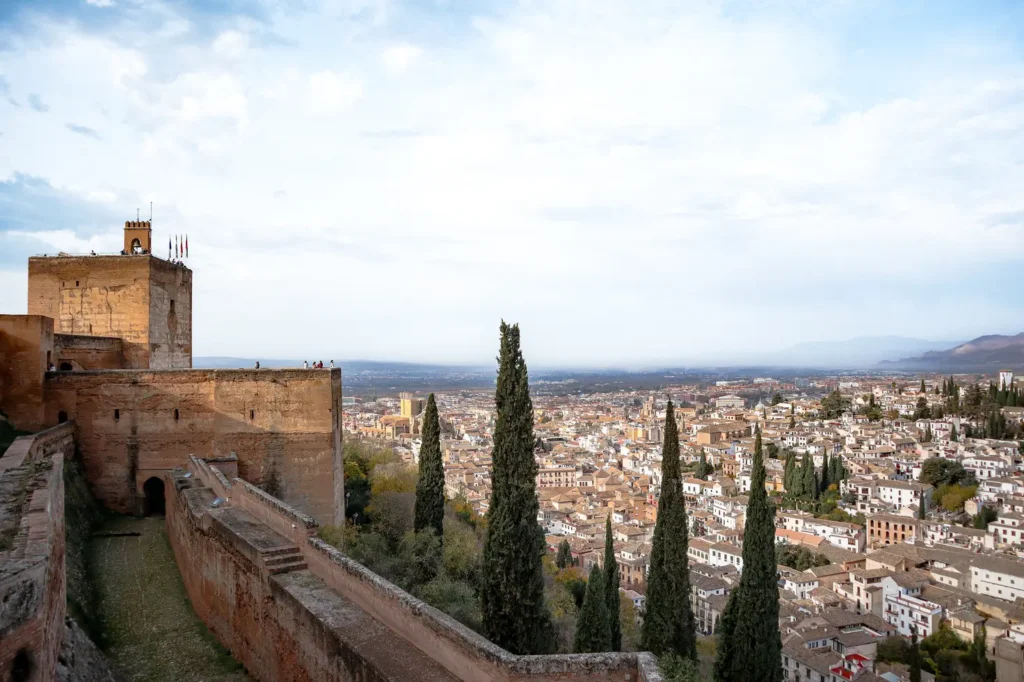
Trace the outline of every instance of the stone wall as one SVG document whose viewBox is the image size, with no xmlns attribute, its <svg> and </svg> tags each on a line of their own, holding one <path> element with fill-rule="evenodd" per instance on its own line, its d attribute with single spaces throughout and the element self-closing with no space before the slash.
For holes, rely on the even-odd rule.
<svg viewBox="0 0 1024 682">
<path fill-rule="evenodd" d="M 186 587 L 199 616 L 258 680 L 374 680 L 427 679 L 517 682 L 656 682 L 661 679 L 651 654 L 614 654 L 534 656 L 513 656 L 439 611 L 404 592 L 315 537 L 317 527 L 313 519 L 238 479 L 230 480 L 213 466 L 191 457 L 188 471 L 168 474 L 168 528 Z M 303 558 L 296 570 L 274 575 L 260 574 L 261 554 L 252 547 L 285 545 Z M 225 520 L 234 507 L 248 522 Z M 263 529 L 256 534 L 253 523 Z"/>
<path fill-rule="evenodd" d="M 36 434 L 17 439 L 0 460 L 0 607 L 0 678 L 50 682 L 54 678 L 65 627 L 66 604 L 63 463 L 74 453 L 73 424 L 64 424 Z"/>
<path fill-rule="evenodd" d="M 125 358 L 122 339 L 113 337 L 87 336 L 64 334 L 54 334 L 53 363 L 58 370 L 67 369 L 66 364 L 73 370 L 125 369 L 129 367 Z"/>
<path fill-rule="evenodd" d="M 46 375 L 47 419 L 56 424 L 59 412 L 76 421 L 76 434 L 88 480 L 99 502 L 121 513 L 141 512 L 144 481 L 177 467 L 185 466 L 191 453 L 206 458 L 237 456 L 237 475 L 268 489 L 284 501 L 326 523 L 342 516 L 344 499 L 341 460 L 341 369 L 327 370 L 201 370 L 57 372 Z"/>
<path fill-rule="evenodd" d="M 43 377 L 53 356 L 54 337 L 52 320 L 38 315 L 0 315 L 0 408 L 15 427 L 25 431 L 36 431 L 43 427 L 45 416 L 43 384 Z"/>
<path fill-rule="evenodd" d="M 29 258 L 28 311 L 30 315 L 42 315 L 55 319 L 55 331 L 63 334 L 112 337 L 123 339 L 123 355 L 129 368 L 191 368 L 191 316 L 192 272 L 186 268 L 149 255 L 125 256 L 66 256 Z"/>
</svg>

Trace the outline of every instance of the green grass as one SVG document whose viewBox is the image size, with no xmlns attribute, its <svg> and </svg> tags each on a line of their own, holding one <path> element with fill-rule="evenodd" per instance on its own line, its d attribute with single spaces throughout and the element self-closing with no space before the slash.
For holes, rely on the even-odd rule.
<svg viewBox="0 0 1024 682">
<path fill-rule="evenodd" d="M 248 678 L 228 650 L 218 644 L 210 632 L 195 614 L 185 592 L 167 536 L 163 517 L 137 518 L 111 515 L 100 524 L 99 531 L 138 531 L 142 535 L 135 537 L 93 537 L 89 545 L 90 572 L 97 592 L 99 643 L 126 681 L 180 682 L 246 682 Z"/>
</svg>

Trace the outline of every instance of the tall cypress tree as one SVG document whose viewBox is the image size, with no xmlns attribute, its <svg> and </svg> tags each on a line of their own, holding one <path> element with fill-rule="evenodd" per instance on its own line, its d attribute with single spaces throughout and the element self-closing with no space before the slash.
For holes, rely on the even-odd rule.
<svg viewBox="0 0 1024 682">
<path fill-rule="evenodd" d="M 573 560 L 571 552 L 571 547 L 567 540 L 563 539 L 558 546 L 558 551 L 556 557 L 556 565 L 560 570 L 573 565 Z"/>
<path fill-rule="evenodd" d="M 801 473 L 801 495 L 815 499 L 817 492 L 817 482 L 813 460 L 809 453 L 805 452 L 803 457 Z"/>
<path fill-rule="evenodd" d="M 607 603 L 602 571 L 596 562 L 592 565 L 583 603 L 577 622 L 574 643 L 574 653 L 597 653 L 609 651 L 611 643 L 611 636 Z"/>
<path fill-rule="evenodd" d="M 786 493 L 790 494 L 794 494 L 794 484 L 795 456 L 793 452 L 789 451 L 786 456 L 784 472 L 784 485 Z"/>
<path fill-rule="evenodd" d="M 491 641 L 515 654 L 539 654 L 552 652 L 555 640 L 550 614 L 545 603 L 542 564 L 545 547 L 543 531 L 537 523 L 539 505 L 536 493 L 537 464 L 534 456 L 533 411 L 526 364 L 521 353 L 519 327 L 501 322 L 501 346 L 496 391 L 497 421 L 493 437 L 492 468 L 492 492 L 487 516 L 488 526 L 483 555 L 482 577 L 480 593 L 483 631 Z"/>
<path fill-rule="evenodd" d="M 661 494 L 658 503 L 658 512 L 651 552 L 646 599 L 646 608 L 641 634 L 641 649 L 660 655 L 673 653 L 696 661 L 696 630 L 690 599 L 691 593 L 689 575 L 687 518 L 680 477 L 679 453 L 680 448 L 672 401 L 667 405 L 663 450 Z"/>
<path fill-rule="evenodd" d="M 444 473 L 440 441 L 440 430 L 438 413 L 434 394 L 430 393 L 425 410 L 419 462 L 419 476 L 416 488 L 414 523 L 414 530 L 418 532 L 430 528 L 434 530 L 438 538 L 443 539 L 444 499 Z"/>
<path fill-rule="evenodd" d="M 621 651 L 621 625 L 619 619 L 620 608 L 619 579 L 619 572 L 614 550 L 611 525 L 611 515 L 606 516 L 606 533 L 604 559 L 604 578 L 610 633 L 610 651 Z"/>
<path fill-rule="evenodd" d="M 823 463 L 821 477 L 819 487 L 822 492 L 826 491 L 832 482 L 830 477 L 831 471 L 831 461 L 826 447 L 823 457 Z"/>
<path fill-rule="evenodd" d="M 719 626 L 717 655 L 714 667 L 714 679 L 718 682 L 781 682 L 782 678 L 779 614 L 778 580 L 774 546 L 775 528 L 774 524 L 775 508 L 769 503 L 764 484 L 766 478 L 759 431 L 755 443 L 754 466 L 742 547 L 743 569 L 739 583 L 731 592 Z"/>
</svg>

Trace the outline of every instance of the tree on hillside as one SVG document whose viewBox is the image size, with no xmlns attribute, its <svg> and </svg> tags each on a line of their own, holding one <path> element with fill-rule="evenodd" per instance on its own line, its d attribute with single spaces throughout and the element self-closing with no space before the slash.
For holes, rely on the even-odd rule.
<svg viewBox="0 0 1024 682">
<path fill-rule="evenodd" d="M 568 540 L 563 539 L 559 544 L 556 559 L 556 565 L 559 569 L 563 569 L 572 566 L 574 562 L 572 557 L 571 548 Z"/>
<path fill-rule="evenodd" d="M 706 455 L 702 447 L 699 461 L 694 473 L 695 478 L 706 480 L 713 470 L 707 461 Z"/>
<path fill-rule="evenodd" d="M 641 634 L 641 648 L 659 655 L 673 653 L 696 660 L 695 624 L 690 601 L 687 518 L 679 471 L 679 439 L 671 399 L 667 405 L 663 451 L 661 492 L 658 502 L 658 513 L 651 550 L 646 599 L 646 609 Z"/>
<path fill-rule="evenodd" d="M 958 435 L 955 423 L 951 428 L 950 439 L 951 442 L 958 442 Z"/>
<path fill-rule="evenodd" d="M 418 532 L 428 529 L 433 529 L 438 538 L 443 540 L 444 498 L 444 473 L 440 441 L 440 428 L 437 408 L 434 395 L 430 393 L 425 410 L 419 462 L 419 474 L 416 489 L 414 520 L 414 530 Z"/>
<path fill-rule="evenodd" d="M 501 343 L 496 391 L 497 422 L 494 430 L 492 458 L 492 485 L 480 591 L 483 632 L 492 642 L 515 654 L 539 654 L 552 652 L 556 640 L 549 612 L 545 603 L 542 558 L 545 552 L 544 534 L 537 522 L 539 506 L 536 490 L 537 463 L 534 457 L 533 410 L 529 390 L 528 371 L 520 349 L 520 332 L 518 326 L 501 322 Z"/>
<path fill-rule="evenodd" d="M 915 412 L 912 418 L 916 420 L 921 419 L 927 419 L 931 417 L 931 411 L 927 399 L 922 395 L 917 399 Z"/>
<path fill-rule="evenodd" d="M 591 567 L 586 592 L 577 622 L 573 649 L 574 653 L 599 653 L 609 651 L 611 644 L 610 616 L 607 609 L 607 600 L 602 571 L 596 561 Z"/>
<path fill-rule="evenodd" d="M 618 614 L 620 613 L 619 572 L 614 550 L 611 526 L 611 518 L 609 514 L 606 518 L 606 531 L 604 561 L 604 579 L 607 609 L 609 615 L 610 631 L 610 651 L 621 651 L 622 634 Z"/>
<path fill-rule="evenodd" d="M 773 396 L 771 401 L 771 405 L 774 406 L 781 404 L 783 402 L 783 398 L 780 393 L 776 392 Z"/>
<path fill-rule="evenodd" d="M 926 387 L 924 378 L 922 378 L 921 381 L 920 385 L 919 392 L 923 394 L 926 393 Z"/>
<path fill-rule="evenodd" d="M 961 463 L 956 461 L 932 456 L 923 463 L 919 478 L 920 482 L 932 485 L 937 488 L 943 485 L 954 485 L 962 483 L 968 480 L 969 475 Z"/>
<path fill-rule="evenodd" d="M 812 499 L 816 499 L 818 494 L 818 486 L 813 459 L 810 454 L 805 452 L 802 465 L 801 476 L 801 494 Z"/>
<path fill-rule="evenodd" d="M 754 464 L 742 548 L 743 570 L 739 583 L 730 594 L 718 630 L 717 654 L 714 666 L 714 679 L 718 682 L 781 682 L 782 678 L 779 614 L 778 576 L 775 561 L 775 510 L 769 501 L 764 485 L 766 476 L 761 448 L 760 431 L 755 440 Z"/>
<path fill-rule="evenodd" d="M 921 666 L 920 653 L 916 629 L 912 627 L 910 652 L 909 650 L 907 663 L 909 667 L 910 682 L 921 682 Z"/>
<path fill-rule="evenodd" d="M 794 485 L 795 459 L 795 455 L 792 451 L 788 451 L 785 461 L 783 481 L 786 493 L 790 494 L 794 494 Z"/>
<path fill-rule="evenodd" d="M 826 397 L 821 400 L 821 416 L 825 419 L 832 419 L 840 416 L 850 408 L 850 400 L 842 395 L 838 389 L 835 389 Z"/>
</svg>

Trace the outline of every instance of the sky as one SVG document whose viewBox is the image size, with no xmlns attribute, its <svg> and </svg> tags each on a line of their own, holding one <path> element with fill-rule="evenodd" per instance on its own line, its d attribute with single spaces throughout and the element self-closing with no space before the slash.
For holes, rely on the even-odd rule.
<svg viewBox="0 0 1024 682">
<path fill-rule="evenodd" d="M 193 280 L 194 355 L 490 363 L 497 351 L 499 320 L 520 322 L 526 360 L 543 366 L 723 362 L 802 342 L 882 335 L 956 340 L 1024 330 L 1024 3 L 854 0 L 544 0 L 417 0 L 6 0 L 0 4 L 0 313 L 26 312 L 26 257 L 42 252 L 119 252 L 124 221 L 153 211 L 155 243 L 188 233 Z"/>
</svg>

